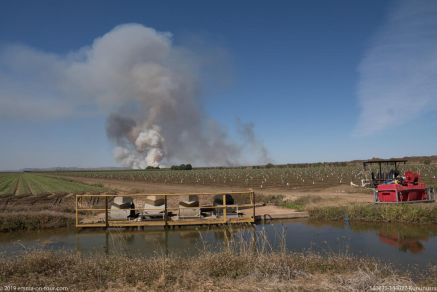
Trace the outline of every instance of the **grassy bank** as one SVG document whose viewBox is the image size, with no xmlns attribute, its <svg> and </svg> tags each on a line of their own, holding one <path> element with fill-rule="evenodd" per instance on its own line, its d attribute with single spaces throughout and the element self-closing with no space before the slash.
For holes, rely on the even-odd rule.
<svg viewBox="0 0 437 292">
<path fill-rule="evenodd" d="M 0 281 L 1 285 L 26 286 L 60 286 L 67 287 L 71 290 L 94 290 L 98 289 L 127 290 L 161 290 L 172 291 L 188 290 L 217 291 L 222 289 L 235 290 L 317 290 L 358 291 L 369 290 L 371 286 L 385 285 L 436 286 L 437 282 L 431 275 L 432 269 L 420 279 L 412 279 L 407 275 L 396 272 L 386 265 L 382 265 L 370 259 L 362 259 L 338 255 L 324 256 L 309 253 L 261 252 L 225 250 L 219 253 L 211 253 L 203 251 L 196 257 L 171 257 L 160 255 L 150 258 L 131 258 L 124 256 L 106 256 L 102 255 L 84 256 L 77 253 L 57 252 L 31 252 L 12 258 L 6 258 L 0 266 Z"/>
<path fill-rule="evenodd" d="M 437 224 L 437 204 L 416 204 L 394 205 L 356 204 L 355 205 L 336 207 L 325 207 L 313 208 L 309 210 L 310 218 L 320 220 L 329 220 L 336 221 L 346 219 L 350 221 L 388 222 L 420 223 L 427 224 Z"/>
<path fill-rule="evenodd" d="M 64 213 L 47 211 L 45 212 L 34 212 L 12 212 L 0 213 L 0 232 L 5 232 L 25 230 L 38 230 L 52 228 L 59 228 L 66 227 L 74 225 L 74 219 L 72 215 Z"/>
</svg>

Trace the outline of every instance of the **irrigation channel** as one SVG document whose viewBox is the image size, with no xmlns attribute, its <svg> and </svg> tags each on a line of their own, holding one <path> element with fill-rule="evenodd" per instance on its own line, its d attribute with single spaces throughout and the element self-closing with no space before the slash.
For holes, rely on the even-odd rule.
<svg viewBox="0 0 437 292">
<path fill-rule="evenodd" d="M 232 225 L 228 227 L 201 227 L 187 226 L 169 230 L 158 229 L 135 230 L 115 229 L 105 230 L 87 229 L 79 231 L 75 229 L 63 229 L 32 232 L 14 232 L 0 234 L 0 257 L 13 255 L 34 249 L 43 250 L 70 250 L 89 254 L 98 253 L 150 256 L 164 253 L 190 256 L 195 255 L 202 249 L 218 250 L 242 240 L 248 246 L 255 241 L 258 247 L 277 249 L 285 246 L 288 251 L 314 251 L 322 253 L 337 253 L 361 256 L 369 256 L 393 264 L 398 268 L 418 266 L 423 267 L 429 264 L 437 264 L 437 225 L 411 225 L 388 223 L 380 223 L 316 222 L 305 219 L 300 219 L 244 226 Z"/>
</svg>

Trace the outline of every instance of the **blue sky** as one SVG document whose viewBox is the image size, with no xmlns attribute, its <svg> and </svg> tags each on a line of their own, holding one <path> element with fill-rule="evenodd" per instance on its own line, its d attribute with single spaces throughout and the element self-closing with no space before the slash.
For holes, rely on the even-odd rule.
<svg viewBox="0 0 437 292">
<path fill-rule="evenodd" d="M 199 92 L 196 98 L 203 113 L 218 122 L 231 140 L 239 140 L 235 125 L 237 118 L 246 123 L 253 123 L 257 141 L 267 149 L 269 159 L 276 163 L 332 161 L 413 155 L 436 155 L 437 141 L 435 130 L 437 123 L 435 86 L 429 85 L 437 76 L 436 71 L 422 64 L 435 64 L 437 29 L 435 20 L 419 25 L 407 12 L 415 9 L 413 1 L 368 1 L 8 1 L 0 2 L 0 47 L 7 48 L 16 45 L 61 58 L 92 45 L 94 40 L 106 34 L 120 24 L 136 23 L 160 32 L 171 32 L 172 46 L 186 48 L 193 54 L 210 63 L 199 71 Z M 16 169 L 27 167 L 73 166 L 92 167 L 118 165 L 113 156 L 114 145 L 106 135 L 106 120 L 108 113 L 104 110 L 89 110 L 92 106 L 85 104 L 80 111 L 70 114 L 26 116 L 12 107 L 0 112 L 1 150 L 0 169 Z M 51 82 L 44 83 L 32 76 L 24 77 L 18 70 L 12 78 L 38 100 L 46 102 L 44 95 L 50 90 Z M 0 84 L 8 84 L 10 73 L 0 58 Z M 419 14 L 426 10 L 430 17 L 437 17 L 434 3 L 423 1 L 425 8 L 418 7 Z M 9 105 L 14 102 L 12 95 L 0 92 L 0 100 Z M 404 49 L 405 42 L 424 44 L 409 50 Z M 44 66 L 34 66 L 38 69 L 30 72 L 44 77 Z M 57 102 L 46 104 L 56 112 Z M 184 161 L 184 157 L 174 157 L 172 161 Z M 415 72 L 398 76 L 399 72 L 411 71 Z M 424 32 L 424 36 L 417 36 L 416 30 Z M 245 163 L 257 162 L 246 157 Z M 26 69 L 15 64 L 13 68 Z M 407 84 L 413 79 L 417 81 L 411 85 Z M 398 18 L 408 20 L 400 23 Z"/>
</svg>

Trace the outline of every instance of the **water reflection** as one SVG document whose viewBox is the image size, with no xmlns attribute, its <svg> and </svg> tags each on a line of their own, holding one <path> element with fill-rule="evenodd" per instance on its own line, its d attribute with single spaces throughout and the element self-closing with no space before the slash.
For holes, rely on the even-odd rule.
<svg viewBox="0 0 437 292">
<path fill-rule="evenodd" d="M 0 252 L 6 255 L 10 255 L 33 249 L 58 250 L 62 249 L 77 251 L 83 253 L 97 253 L 116 254 L 134 256 L 152 256 L 157 254 L 196 255 L 202 250 L 216 251 L 235 245 L 242 248 L 257 250 L 279 249 L 284 248 L 291 251 L 303 251 L 312 250 L 316 252 L 351 254 L 359 256 L 370 256 L 402 266 L 411 264 L 426 265 L 437 260 L 437 225 L 415 225 L 384 223 L 370 223 L 318 222 L 303 220 L 294 220 L 257 225 L 220 227 L 184 227 L 167 230 L 161 228 L 140 230 L 109 229 L 109 231 L 85 229 L 79 232 L 75 230 L 51 230 L 35 232 L 17 232 L 0 234 Z"/>
<path fill-rule="evenodd" d="M 393 228 L 390 226 L 385 226 L 379 230 L 379 238 L 382 242 L 392 246 L 396 247 L 400 250 L 406 252 L 419 253 L 424 250 L 424 244 L 420 241 L 427 241 L 429 238 L 427 232 L 416 232 L 412 233 L 412 228 L 407 227 Z"/>
<path fill-rule="evenodd" d="M 111 229 L 107 231 L 85 230 L 74 234 L 75 238 L 75 244 L 74 249 L 80 252 L 98 252 L 103 250 L 105 254 L 142 255 L 165 254 L 192 255 L 198 253 L 200 249 L 219 250 L 225 247 L 229 247 L 233 242 L 252 241 L 256 238 L 255 234 L 257 229 L 252 226 L 240 226 L 238 227 L 219 227 L 207 228 L 201 227 L 197 228 L 189 227 L 184 227 L 173 230 L 164 229 L 152 230 L 130 231 L 119 229 Z M 64 238 L 61 240 L 68 244 L 68 239 Z"/>
<path fill-rule="evenodd" d="M 317 227 L 329 226 L 341 229 L 349 229 L 355 232 L 373 232 L 377 234 L 380 242 L 395 248 L 403 252 L 409 252 L 415 254 L 417 254 L 425 251 L 425 242 L 436 236 L 437 236 L 437 225 L 420 225 L 396 223 L 383 223 L 361 222 L 345 223 L 340 221 L 338 222 L 328 222 L 308 221 L 309 225 Z"/>
</svg>

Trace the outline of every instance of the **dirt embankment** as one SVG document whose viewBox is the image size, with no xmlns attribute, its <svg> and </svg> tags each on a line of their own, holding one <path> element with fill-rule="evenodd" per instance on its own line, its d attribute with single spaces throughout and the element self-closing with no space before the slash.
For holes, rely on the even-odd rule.
<svg viewBox="0 0 437 292">
<path fill-rule="evenodd" d="M 0 232 L 24 230 L 36 230 L 50 228 L 56 228 L 72 226 L 74 223 L 75 202 L 73 194 L 63 194 L 62 195 L 20 196 L 4 196 L 0 197 Z"/>
</svg>

